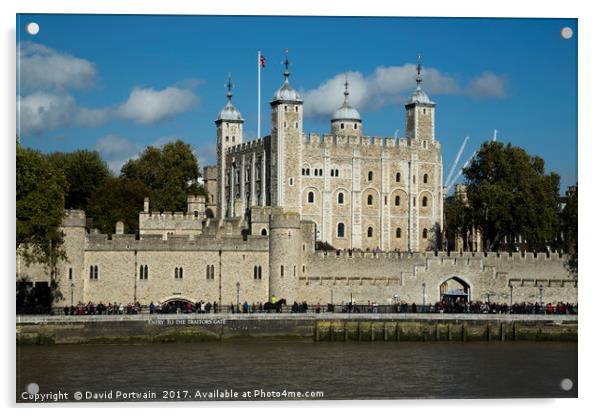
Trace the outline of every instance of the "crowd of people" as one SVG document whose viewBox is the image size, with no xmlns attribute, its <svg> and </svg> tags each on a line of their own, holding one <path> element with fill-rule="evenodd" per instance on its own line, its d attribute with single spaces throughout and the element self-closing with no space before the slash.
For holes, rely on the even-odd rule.
<svg viewBox="0 0 602 416">
<path fill-rule="evenodd" d="M 555 304 L 549 303 L 545 304 L 526 302 L 512 304 L 476 301 L 467 301 L 463 298 L 443 300 L 434 304 L 418 305 L 414 303 L 409 304 L 403 301 L 392 304 L 382 305 L 370 301 L 366 304 L 358 304 L 354 302 L 349 302 L 336 305 L 330 303 L 323 306 L 319 303 L 310 306 L 306 301 L 296 301 L 281 312 L 304 313 L 342 312 L 347 313 L 461 313 L 484 314 L 547 314 L 572 315 L 577 314 L 578 304 L 559 302 Z M 220 307 L 216 301 L 208 302 L 201 301 L 193 303 L 178 301 L 158 304 L 152 302 L 148 305 L 142 305 L 138 302 L 124 304 L 119 302 L 99 303 L 88 302 L 70 306 L 65 305 L 63 309 L 63 315 L 130 315 L 142 313 L 159 314 L 221 313 L 268 313 L 264 303 L 260 302 L 249 303 L 245 301 L 236 305 L 232 303 L 228 306 Z"/>
</svg>

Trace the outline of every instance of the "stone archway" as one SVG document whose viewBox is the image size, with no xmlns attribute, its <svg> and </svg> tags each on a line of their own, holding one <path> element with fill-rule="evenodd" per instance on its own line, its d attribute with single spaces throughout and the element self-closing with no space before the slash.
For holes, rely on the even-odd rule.
<svg viewBox="0 0 602 416">
<path fill-rule="evenodd" d="M 171 296 L 160 300 L 159 305 L 157 305 L 162 312 L 173 313 L 177 312 L 178 310 L 182 311 L 182 312 L 186 310 L 186 305 L 194 306 L 197 300 L 179 295 Z"/>
<path fill-rule="evenodd" d="M 464 280 L 457 276 L 454 276 L 447 279 L 440 284 L 440 300 L 444 300 L 455 299 L 461 298 L 466 301 L 470 301 L 471 297 L 471 286 Z"/>
</svg>

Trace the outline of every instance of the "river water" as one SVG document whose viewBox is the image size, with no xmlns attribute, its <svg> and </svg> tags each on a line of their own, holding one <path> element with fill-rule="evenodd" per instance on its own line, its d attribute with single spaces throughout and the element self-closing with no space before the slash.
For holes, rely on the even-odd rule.
<svg viewBox="0 0 602 416">
<path fill-rule="evenodd" d="M 176 344 L 17 346 L 17 402 L 29 401 L 29 396 L 23 396 L 30 383 L 37 383 L 40 393 L 68 392 L 70 402 L 75 392 L 98 394 L 93 400 L 101 401 L 114 400 L 145 400 L 145 396 L 155 400 L 173 399 L 186 400 L 226 400 L 236 394 L 239 400 L 282 399 L 293 394 L 321 395 L 322 399 L 474 398 L 563 397 L 577 397 L 577 343 L 544 342 L 467 343 L 355 342 L 326 343 L 328 342 L 252 341 Z M 570 379 L 574 386 L 568 391 L 561 389 L 562 379 Z"/>
</svg>

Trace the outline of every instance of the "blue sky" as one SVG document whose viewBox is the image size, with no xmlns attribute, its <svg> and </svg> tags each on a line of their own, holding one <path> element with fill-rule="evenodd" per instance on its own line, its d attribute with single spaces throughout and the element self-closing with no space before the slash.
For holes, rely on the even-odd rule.
<svg viewBox="0 0 602 416">
<path fill-rule="evenodd" d="M 70 151 L 78 148 L 97 149 L 114 170 L 149 144 L 159 145 L 178 137 L 194 146 L 201 164 L 215 163 L 215 116 L 226 102 L 224 85 L 229 71 L 233 76 L 235 104 L 245 117 L 245 139 L 255 138 L 257 127 L 257 50 L 262 50 L 267 62 L 262 74 L 262 135 L 268 134 L 269 98 L 282 82 L 283 49 L 290 49 L 291 83 L 305 98 L 305 132 L 328 133 L 330 113 L 342 102 L 344 73 L 350 78 L 350 100 L 361 111 L 366 135 L 393 136 L 397 129 L 402 137 L 404 129 L 403 104 L 412 90 L 416 54 L 423 53 L 424 89 L 437 104 L 436 137 L 442 142 L 445 177 L 465 135 L 470 135 L 463 161 L 498 129 L 498 140 L 512 143 L 546 159 L 546 168 L 561 174 L 561 190 L 577 181 L 577 20 L 569 19 L 360 18 L 90 15 L 21 15 L 17 16 L 20 122 L 18 126 L 22 144 L 45 151 Z M 28 35 L 24 27 L 33 20 L 41 27 L 36 36 Z M 565 39 L 559 34 L 563 27 L 573 28 L 573 38 Z"/>
</svg>

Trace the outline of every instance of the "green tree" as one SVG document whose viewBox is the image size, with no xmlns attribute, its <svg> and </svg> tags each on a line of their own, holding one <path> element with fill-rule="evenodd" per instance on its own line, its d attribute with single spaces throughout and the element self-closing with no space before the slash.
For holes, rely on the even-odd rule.
<svg viewBox="0 0 602 416">
<path fill-rule="evenodd" d="M 77 150 L 69 153 L 57 152 L 48 155 L 48 160 L 52 163 L 54 167 L 63 171 L 68 184 L 65 195 L 65 208 L 70 209 L 78 209 L 87 210 L 87 200 L 106 179 L 110 177 L 110 172 L 106 164 L 101 158 L 98 152 L 87 150 Z"/>
<path fill-rule="evenodd" d="M 139 212 L 142 210 L 144 198 L 150 194 L 151 190 L 140 180 L 133 180 L 125 178 L 111 178 L 106 180 L 88 200 L 88 216 L 93 218 L 94 226 L 104 233 L 109 234 L 113 234 L 116 221 L 122 221 L 124 224 L 124 233 L 136 233 L 138 230 Z"/>
<path fill-rule="evenodd" d="M 151 204 L 154 210 L 165 211 L 186 211 L 188 194 L 199 194 L 206 195 L 205 191 L 196 181 L 200 174 L 198 162 L 191 147 L 180 140 L 166 144 L 161 148 L 150 146 L 143 151 L 139 158 L 130 160 L 121 168 L 121 176 L 131 180 L 139 180 L 152 190 L 151 199 Z"/>
<path fill-rule="evenodd" d="M 560 220 L 562 225 L 564 248 L 565 252 L 569 254 L 569 259 L 567 263 L 567 266 L 572 273 L 576 275 L 578 271 L 578 189 L 576 186 L 573 190 L 568 192 L 567 196 L 565 198 L 565 204 L 560 216 Z"/>
<path fill-rule="evenodd" d="M 465 236 L 470 225 L 467 202 L 456 195 L 452 197 L 448 198 L 444 201 L 444 227 L 445 239 L 448 243 L 455 242 L 456 236 Z M 455 247 L 455 251 L 461 249 L 461 247 Z"/>
<path fill-rule="evenodd" d="M 505 237 L 511 242 L 520 235 L 527 241 L 529 250 L 544 250 L 547 244 L 553 243 L 559 231 L 559 175 L 553 172 L 546 174 L 543 159 L 537 156 L 530 156 L 521 148 L 512 146 L 509 142 L 506 146 L 498 142 L 485 142 L 471 163 L 464 171 L 467 186 L 468 216 L 480 231 L 483 237 L 485 250 L 498 250 Z"/>
<path fill-rule="evenodd" d="M 63 171 L 55 167 L 38 151 L 27 148 L 22 148 L 18 142 L 16 148 L 16 246 L 23 258 L 28 263 L 35 262 L 54 267 L 57 260 L 65 256 L 62 246 L 63 238 L 60 228 L 64 215 L 64 197 L 67 186 Z"/>
</svg>

